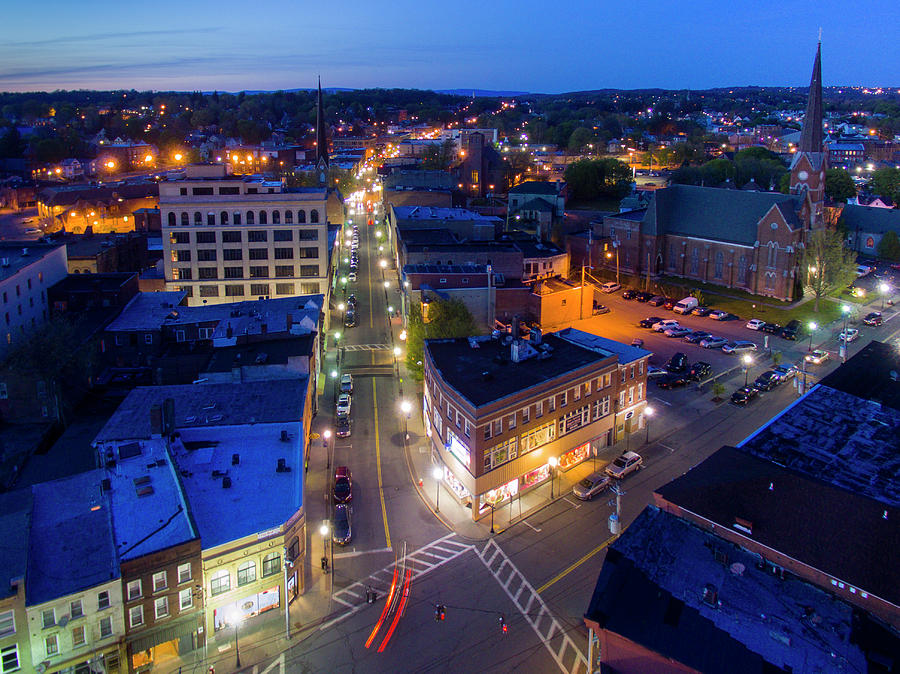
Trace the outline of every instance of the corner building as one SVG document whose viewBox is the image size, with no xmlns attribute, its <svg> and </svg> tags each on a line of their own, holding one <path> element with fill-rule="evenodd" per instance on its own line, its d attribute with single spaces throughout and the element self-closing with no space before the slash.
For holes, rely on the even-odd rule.
<svg viewBox="0 0 900 674">
<path fill-rule="evenodd" d="M 544 335 L 532 330 L 528 340 L 523 339 L 515 334 L 426 341 L 424 362 L 425 380 L 423 407 L 425 429 L 443 471 L 444 481 L 460 503 L 471 503 L 473 518 L 477 520 L 526 491 L 547 483 L 555 470 L 565 472 L 643 426 L 649 352 L 576 330 Z"/>
</svg>

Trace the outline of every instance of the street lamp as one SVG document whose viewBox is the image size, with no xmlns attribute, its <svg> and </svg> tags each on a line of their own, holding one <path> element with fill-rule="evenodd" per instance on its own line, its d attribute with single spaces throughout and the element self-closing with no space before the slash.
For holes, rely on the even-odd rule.
<svg viewBox="0 0 900 674">
<path fill-rule="evenodd" d="M 229 620 L 234 626 L 234 632 L 236 655 L 236 667 L 239 668 L 241 667 L 238 638 L 238 630 L 240 623 L 242 620 L 242 616 L 237 608 L 232 608 L 229 613 Z"/>
<path fill-rule="evenodd" d="M 548 464 L 550 469 L 551 483 L 551 490 L 550 499 L 553 500 L 553 492 L 555 476 L 555 470 L 558 464 L 558 457 L 551 456 L 548 460 Z"/>
<path fill-rule="evenodd" d="M 812 351 L 811 345 L 812 347 L 813 333 L 818 327 L 816 322 L 809 322 L 809 342 L 808 351 Z"/>
<path fill-rule="evenodd" d="M 847 322 L 850 310 L 849 305 L 844 304 L 841 308 L 843 316 L 843 329 L 840 341 L 840 351 L 842 363 L 846 362 L 847 342 Z"/>
<path fill-rule="evenodd" d="M 394 347 L 393 352 L 393 356 L 394 354 L 395 358 L 400 356 L 401 352 L 401 351 L 400 347 Z"/>
<path fill-rule="evenodd" d="M 616 269 L 616 283 L 620 283 L 619 257 L 618 250 L 618 241 L 613 241 L 613 247 L 615 251 Z M 606 254 L 607 259 L 612 259 L 613 253 L 608 251 Z"/>
<path fill-rule="evenodd" d="M 439 501 L 440 487 L 443 474 L 441 468 L 435 465 L 432 472 L 432 476 L 436 482 L 436 512 L 440 512 L 439 507 Z"/>
<path fill-rule="evenodd" d="M 742 362 L 744 367 L 745 377 L 745 387 L 748 386 L 749 368 L 753 361 L 752 357 L 748 354 L 745 354 L 742 358 Z"/>
<path fill-rule="evenodd" d="M 390 285 L 390 282 L 386 280 L 384 282 L 384 287 L 385 289 L 389 289 Z"/>
<path fill-rule="evenodd" d="M 655 411 L 653 407 L 647 406 L 644 411 L 646 419 L 646 439 L 645 444 L 649 444 L 649 422 Z"/>
<path fill-rule="evenodd" d="M 881 311 L 884 311 L 885 296 L 891 287 L 886 283 L 883 282 L 879 284 L 879 289 L 882 295 L 881 300 Z"/>
<path fill-rule="evenodd" d="M 327 552 L 328 548 L 327 543 L 327 539 L 330 529 L 328 521 L 324 520 L 321 525 L 319 530 L 323 538 L 323 555 L 321 561 L 321 566 L 324 573 L 328 573 L 328 556 Z"/>
</svg>

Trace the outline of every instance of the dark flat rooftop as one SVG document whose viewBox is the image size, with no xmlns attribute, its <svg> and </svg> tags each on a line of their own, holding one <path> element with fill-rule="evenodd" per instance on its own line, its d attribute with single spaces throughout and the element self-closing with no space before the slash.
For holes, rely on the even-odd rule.
<svg viewBox="0 0 900 674">
<path fill-rule="evenodd" d="M 311 352 L 315 334 L 305 334 L 287 339 L 271 340 L 215 349 L 209 363 L 203 371 L 210 372 L 229 372 L 235 367 L 261 365 L 286 365 L 290 358 L 297 357 L 309 356 Z"/>
<path fill-rule="evenodd" d="M 456 390 L 475 407 L 480 407 L 521 391 L 540 385 L 591 364 L 603 362 L 608 357 L 549 334 L 542 337 L 542 344 L 548 347 L 549 357 L 542 358 L 537 355 L 517 363 L 510 361 L 511 346 L 501 339 L 481 338 L 464 338 L 437 340 L 426 340 L 425 347 L 444 382 Z M 470 346 L 470 339 L 477 347 Z"/>
<path fill-rule="evenodd" d="M 687 473 L 656 490 L 664 499 L 731 530 L 737 518 L 752 522 L 751 533 L 738 533 L 822 571 L 839 580 L 896 604 L 900 601 L 900 509 L 885 506 L 874 500 L 782 467 L 734 448 L 723 447 Z"/>
<path fill-rule="evenodd" d="M 850 394 L 867 401 L 874 401 L 900 411 L 900 349 L 891 344 L 875 341 L 871 341 L 860 351 L 834 371 L 820 381 L 820 384 Z"/>
</svg>

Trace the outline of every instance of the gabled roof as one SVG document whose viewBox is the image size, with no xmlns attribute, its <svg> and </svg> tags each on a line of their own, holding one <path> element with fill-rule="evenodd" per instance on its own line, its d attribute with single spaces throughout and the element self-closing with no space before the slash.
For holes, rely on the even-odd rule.
<svg viewBox="0 0 900 674">
<path fill-rule="evenodd" d="M 545 199 L 540 197 L 529 200 L 517 208 L 512 212 L 527 211 L 553 212 L 555 210 L 554 206 Z"/>
<path fill-rule="evenodd" d="M 860 231 L 860 232 L 884 234 L 888 231 L 896 231 L 900 236 L 900 210 L 866 206 L 848 205 L 843 208 L 841 216 L 850 232 Z"/>
<path fill-rule="evenodd" d="M 559 188 L 557 184 L 553 182 L 543 181 L 526 181 L 509 189 L 508 194 L 537 194 L 555 197 L 559 194 Z"/>
</svg>

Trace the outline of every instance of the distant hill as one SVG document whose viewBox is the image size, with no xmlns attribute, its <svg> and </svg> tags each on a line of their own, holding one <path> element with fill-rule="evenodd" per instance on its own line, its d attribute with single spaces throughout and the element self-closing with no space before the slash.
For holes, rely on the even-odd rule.
<svg viewBox="0 0 900 674">
<path fill-rule="evenodd" d="M 473 92 L 476 97 L 508 97 L 529 95 L 529 92 L 523 91 L 501 90 L 464 89 L 442 89 L 440 90 L 434 90 L 436 93 L 463 96 L 472 96 Z"/>
</svg>

